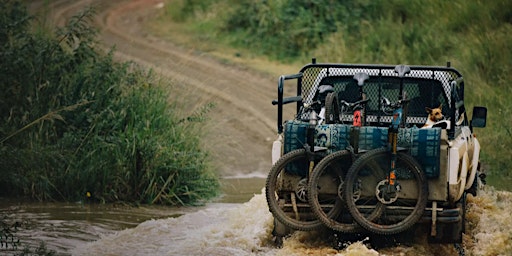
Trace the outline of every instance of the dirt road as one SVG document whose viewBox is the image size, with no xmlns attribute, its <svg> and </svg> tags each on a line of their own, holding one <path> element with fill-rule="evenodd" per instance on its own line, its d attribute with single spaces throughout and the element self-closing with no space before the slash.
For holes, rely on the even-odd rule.
<svg viewBox="0 0 512 256">
<path fill-rule="evenodd" d="M 150 15 L 154 15 L 162 5 L 161 1 L 153 0 L 118 0 L 112 1 L 90 0 L 71 1 L 61 0 L 50 3 L 48 8 L 57 25 L 62 25 L 66 19 L 88 6 L 96 6 L 98 13 L 95 22 L 100 31 L 100 41 L 107 48 L 116 47 L 116 57 L 124 61 L 131 60 L 158 72 L 178 86 L 175 90 L 183 90 L 193 97 L 186 103 L 191 112 L 207 103 L 215 103 L 215 107 L 209 115 L 210 121 L 205 127 L 207 134 L 202 140 L 203 145 L 210 151 L 221 176 L 249 176 L 254 175 L 264 177 L 270 168 L 270 150 L 272 142 L 276 136 L 276 108 L 269 103 L 276 97 L 277 77 L 266 77 L 256 72 L 252 72 L 246 68 L 222 63 L 205 54 L 182 48 L 149 34 L 144 28 L 143 24 Z M 42 9 L 43 5 L 39 2 L 39 7 L 32 7 Z"/>
</svg>

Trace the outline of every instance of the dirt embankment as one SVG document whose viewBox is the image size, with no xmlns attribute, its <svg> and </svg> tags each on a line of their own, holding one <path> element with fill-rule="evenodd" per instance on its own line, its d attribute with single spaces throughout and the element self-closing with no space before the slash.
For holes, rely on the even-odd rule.
<svg viewBox="0 0 512 256">
<path fill-rule="evenodd" d="M 61 24 L 69 17 L 91 5 L 97 7 L 98 13 L 95 21 L 100 30 L 100 41 L 107 48 L 115 46 L 117 58 L 124 61 L 131 60 L 157 71 L 178 86 L 174 89 L 184 91 L 191 96 L 185 104 L 191 113 L 196 109 L 207 103 L 215 103 L 215 107 L 209 114 L 210 121 L 206 126 L 208 133 L 202 140 L 203 144 L 211 153 L 221 176 L 239 176 L 257 174 L 264 177 L 271 166 L 270 152 L 272 141 L 276 136 L 276 109 L 271 104 L 271 100 L 276 97 L 277 77 L 267 77 L 243 67 L 222 63 L 206 54 L 183 48 L 149 34 L 144 27 L 144 23 L 150 15 L 154 15 L 162 5 L 161 1 L 149 0 L 139 0 L 133 1 L 119 0 L 111 1 L 89 0 L 72 1 L 60 0 L 50 4 L 49 9 L 56 24 Z M 40 5 L 32 4 L 38 8 L 44 8 Z"/>
</svg>

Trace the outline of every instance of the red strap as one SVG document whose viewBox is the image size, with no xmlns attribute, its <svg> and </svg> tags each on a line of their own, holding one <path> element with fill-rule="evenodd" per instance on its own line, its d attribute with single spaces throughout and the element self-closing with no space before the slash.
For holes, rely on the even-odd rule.
<svg viewBox="0 0 512 256">
<path fill-rule="evenodd" d="M 353 126 L 361 127 L 362 125 L 361 115 L 361 111 L 360 110 L 356 110 L 354 111 L 353 120 Z"/>
</svg>

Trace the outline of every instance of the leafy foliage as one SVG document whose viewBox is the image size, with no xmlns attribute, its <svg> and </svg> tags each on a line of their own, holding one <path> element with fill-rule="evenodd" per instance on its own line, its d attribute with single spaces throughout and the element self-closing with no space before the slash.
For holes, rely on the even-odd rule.
<svg viewBox="0 0 512 256">
<path fill-rule="evenodd" d="M 224 27 L 224 32 L 233 33 L 238 33 L 240 39 L 236 44 L 241 45 L 245 44 L 266 54 L 280 58 L 285 58 L 301 56 L 303 49 L 314 48 L 323 42 L 327 36 L 337 31 L 343 27 L 352 28 L 354 24 L 352 20 L 361 10 L 361 5 L 352 1 L 331 1 L 309 0 L 269 1 L 257 1 L 245 0 L 240 2 L 232 9 Z"/>
<path fill-rule="evenodd" d="M 186 21 L 190 18 L 194 18 L 196 15 L 200 15 L 200 13 L 204 13 L 216 0 L 175 0 L 166 10 L 167 14 L 176 22 L 182 22 Z"/>
<path fill-rule="evenodd" d="M 189 117 L 178 116 L 179 108 L 175 105 L 169 104 L 168 100 L 181 95 L 171 95 L 155 74 L 145 71 L 133 63 L 114 63 L 112 51 L 105 55 L 96 50 L 96 30 L 89 25 L 95 12 L 90 8 L 76 15 L 53 35 L 30 32 L 32 22 L 25 9 L 18 1 L 3 1 L 0 5 L 0 16 L 2 27 L 0 34 L 0 92 L 0 161 L 0 195 L 28 196 L 40 200 L 95 200 L 104 202 L 123 201 L 127 202 L 177 204 L 193 204 L 210 198 L 218 192 L 219 183 L 208 163 L 208 155 L 199 146 L 199 130 L 194 128 L 211 107 L 206 106 L 203 114 L 194 113 Z M 192 118 L 198 122 L 186 121 Z"/>
<path fill-rule="evenodd" d="M 476 130 L 482 147 L 482 159 L 489 173 L 489 181 L 494 176 L 498 186 L 510 188 L 512 178 L 512 163 L 507 155 L 512 141 L 512 103 L 509 99 L 512 92 L 509 82 L 508 71 L 512 69 L 512 48 L 508 46 L 512 40 L 512 1 L 469 1 L 458 0 L 450 1 L 436 0 L 427 2 L 415 0 L 370 1 L 366 0 L 344 1 L 298 0 L 249 1 L 222 0 L 212 3 L 189 16 L 187 26 L 198 31 L 201 39 L 209 39 L 212 43 L 228 41 L 231 46 L 285 62 L 292 62 L 300 65 L 314 56 L 321 62 L 404 64 L 429 65 L 445 65 L 448 61 L 464 75 L 468 110 L 474 105 L 488 106 L 488 127 L 483 130 Z"/>
</svg>

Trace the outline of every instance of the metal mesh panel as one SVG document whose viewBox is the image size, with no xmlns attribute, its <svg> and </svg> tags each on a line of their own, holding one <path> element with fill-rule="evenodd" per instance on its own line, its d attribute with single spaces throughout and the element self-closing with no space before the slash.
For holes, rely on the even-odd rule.
<svg viewBox="0 0 512 256">
<path fill-rule="evenodd" d="M 362 90 L 370 100 L 367 105 L 367 122 L 371 125 L 384 125 L 391 122 L 391 114 L 382 112 L 380 100 L 383 96 L 393 102 L 399 100 L 400 79 L 394 70 L 394 66 L 384 65 L 356 65 L 334 64 L 313 64 L 306 66 L 302 69 L 303 76 L 299 83 L 301 94 L 305 103 L 311 103 L 315 98 L 318 86 L 325 84 L 332 84 L 339 99 L 349 102 L 355 102 L 360 98 L 360 92 L 357 83 L 353 78 L 354 75 L 361 72 L 369 75 L 370 79 L 366 81 Z M 437 107 L 442 104 L 443 113 L 457 115 L 458 111 L 451 109 L 452 103 L 452 96 L 454 81 L 458 79 L 462 80 L 460 74 L 453 68 L 441 67 L 410 66 L 411 72 L 404 77 L 403 89 L 411 100 L 408 107 L 407 124 L 418 126 L 426 122 L 427 116 L 425 107 Z M 352 113 L 344 113 L 342 119 L 348 123 L 352 122 Z"/>
</svg>

